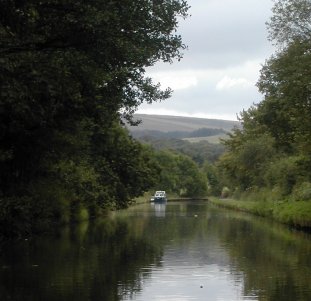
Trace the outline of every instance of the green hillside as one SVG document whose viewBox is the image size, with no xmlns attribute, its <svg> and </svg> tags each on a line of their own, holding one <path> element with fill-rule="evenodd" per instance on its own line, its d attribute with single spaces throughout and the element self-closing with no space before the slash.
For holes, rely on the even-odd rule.
<svg viewBox="0 0 311 301">
<path fill-rule="evenodd" d="M 238 121 L 221 120 L 215 119 L 210 119 L 189 117 L 171 116 L 157 115 L 135 114 L 135 119 L 143 121 L 137 126 L 129 126 L 130 131 L 152 130 L 165 132 L 178 131 L 188 131 L 190 132 L 201 128 L 205 128 L 222 129 L 226 131 L 231 131 L 233 127 L 241 125 Z"/>
<path fill-rule="evenodd" d="M 219 144 L 222 138 L 223 139 L 227 139 L 228 137 L 228 135 L 226 134 L 218 134 L 220 135 L 216 135 L 204 137 L 199 137 L 187 138 L 183 138 L 183 140 L 188 141 L 191 143 L 196 143 L 201 141 L 205 141 L 214 144 Z"/>
<path fill-rule="evenodd" d="M 239 122 L 224 120 L 198 118 L 174 116 L 150 115 L 136 114 L 134 118 L 142 121 L 138 126 L 128 126 L 133 137 L 143 143 L 151 145 L 155 150 L 167 150 L 176 151 L 192 158 L 198 164 L 202 166 L 205 161 L 211 162 L 215 162 L 224 151 L 223 145 L 220 145 L 220 138 L 224 138 L 228 137 L 227 133 L 232 131 L 233 128 L 240 126 Z"/>
</svg>

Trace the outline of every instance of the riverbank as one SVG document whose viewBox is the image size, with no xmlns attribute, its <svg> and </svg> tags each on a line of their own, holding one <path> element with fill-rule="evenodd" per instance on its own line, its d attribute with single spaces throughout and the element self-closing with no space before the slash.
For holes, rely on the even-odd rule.
<svg viewBox="0 0 311 301">
<path fill-rule="evenodd" d="M 297 227 L 306 228 L 311 229 L 311 202 L 309 201 L 249 201 L 229 199 L 221 199 L 213 197 L 210 197 L 209 200 L 212 204 L 223 207 L 227 208 L 246 212 L 254 214 L 260 216 L 267 217 L 282 223 Z"/>
</svg>

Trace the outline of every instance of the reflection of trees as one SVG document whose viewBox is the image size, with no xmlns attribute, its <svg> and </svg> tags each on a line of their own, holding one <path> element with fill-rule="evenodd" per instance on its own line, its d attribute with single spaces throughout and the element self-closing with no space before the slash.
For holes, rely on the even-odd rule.
<svg viewBox="0 0 311 301">
<path fill-rule="evenodd" d="M 310 239 L 301 233 L 294 232 L 287 228 L 278 224 L 274 224 L 262 219 L 258 219 L 244 215 L 240 215 L 237 219 L 233 218 L 222 219 L 221 223 L 213 223 L 219 226 L 218 231 L 218 236 L 227 247 L 227 249 L 233 263 L 234 274 L 237 271 L 243 272 L 244 278 L 244 285 L 245 295 L 250 295 L 255 292 L 260 300 L 302 300 L 311 300 L 311 292 L 305 290 L 311 285 L 310 281 L 311 271 L 311 258 L 307 255 L 311 253 L 311 243 Z"/>
<path fill-rule="evenodd" d="M 60 239 L 52 239 L 33 242 L 24 242 L 14 249 L 14 254 L 6 254 L 5 262 L 10 262 L 10 266 L 4 273 L 0 273 L 0 300 L 56 300 L 112 300 L 121 300 L 120 293 L 132 292 L 140 289 L 141 267 L 146 265 L 157 264 L 161 255 L 161 248 L 155 248 L 140 236 L 135 235 L 135 229 L 131 230 L 127 222 L 120 220 L 104 220 L 97 224 L 85 227 L 85 224 L 73 229 L 67 229 Z M 38 265 L 33 268 L 33 264 Z"/>
<path fill-rule="evenodd" d="M 4 271 L 0 271 L 0 300 L 17 300 L 30 301 L 43 300 L 47 301 L 76 300 L 96 300 L 115 301 L 122 300 L 122 296 L 133 294 L 141 289 L 142 280 L 151 275 L 144 268 L 149 268 L 160 265 L 164 247 L 174 239 L 175 244 L 185 243 L 201 233 L 208 223 L 206 218 L 204 227 L 193 217 L 191 205 L 182 205 L 168 212 L 169 218 L 164 219 L 148 215 L 130 216 L 127 211 L 117 213 L 115 217 L 99 220 L 92 224 L 82 224 L 65 230 L 55 238 L 24 241 L 15 246 L 10 248 L 14 252 L 3 250 L 3 261 L 10 267 Z M 184 212 L 184 221 L 180 221 L 180 212 Z"/>
<path fill-rule="evenodd" d="M 258 219 L 251 216 L 202 205 L 187 203 L 181 203 L 166 206 L 166 218 L 159 218 L 145 211 L 141 212 L 135 208 L 120 212 L 110 218 L 99 220 L 91 224 L 82 224 L 73 228 L 68 228 L 55 238 L 20 242 L 7 250 L 3 249 L 3 253 L 0 257 L 0 279 L 0 300 L 47 301 L 78 300 L 92 300 L 119 301 L 141 290 L 142 282 L 148 278 L 153 268 L 161 266 L 164 253 L 167 259 L 172 255 L 179 262 L 188 255 L 188 251 L 196 248 L 198 257 L 193 259 L 198 266 L 213 264 L 226 267 L 231 266 L 233 278 L 239 283 L 243 277 L 245 295 L 256 294 L 261 301 L 288 300 L 302 301 L 311 300 L 310 292 L 302 291 L 309 285 L 311 273 L 311 258 L 306 255 L 311 253 L 311 243 L 309 239 L 278 224 L 272 224 L 262 219 Z M 173 246 L 176 253 L 168 254 L 165 250 Z"/>
</svg>

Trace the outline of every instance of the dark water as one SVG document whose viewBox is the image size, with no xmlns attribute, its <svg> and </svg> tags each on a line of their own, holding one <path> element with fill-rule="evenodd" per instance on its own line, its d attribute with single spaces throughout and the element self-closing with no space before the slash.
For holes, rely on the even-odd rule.
<svg viewBox="0 0 311 301">
<path fill-rule="evenodd" d="M 245 214 L 219 209 L 205 203 L 170 203 L 154 205 L 148 204 L 136 206 L 128 210 L 117 212 L 104 219 L 66 229 L 51 238 L 31 239 L 3 245 L 0 250 L 0 300 L 46 301 L 81 300 L 110 301 L 114 300 L 161 301 L 184 301 L 189 300 L 233 301 L 240 300 L 311 301 L 311 238 L 309 234 L 295 231 L 284 226 Z"/>
</svg>

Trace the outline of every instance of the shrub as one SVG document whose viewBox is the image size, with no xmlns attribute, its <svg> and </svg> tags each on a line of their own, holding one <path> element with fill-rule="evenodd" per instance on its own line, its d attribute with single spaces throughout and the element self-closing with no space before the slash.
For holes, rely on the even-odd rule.
<svg viewBox="0 0 311 301">
<path fill-rule="evenodd" d="M 265 181 L 268 187 L 274 187 L 278 186 L 281 190 L 281 191 L 284 196 L 288 195 L 292 192 L 293 188 L 299 180 L 300 174 L 298 163 L 300 158 L 294 156 L 292 157 L 285 157 L 271 163 L 267 169 L 265 176 Z"/>
<path fill-rule="evenodd" d="M 298 184 L 294 187 L 292 195 L 292 199 L 296 201 L 307 201 L 311 200 L 311 183 L 309 182 L 304 182 Z"/>
<path fill-rule="evenodd" d="M 221 194 L 221 198 L 228 198 L 230 196 L 231 192 L 229 188 L 227 187 L 223 187 Z"/>
</svg>

